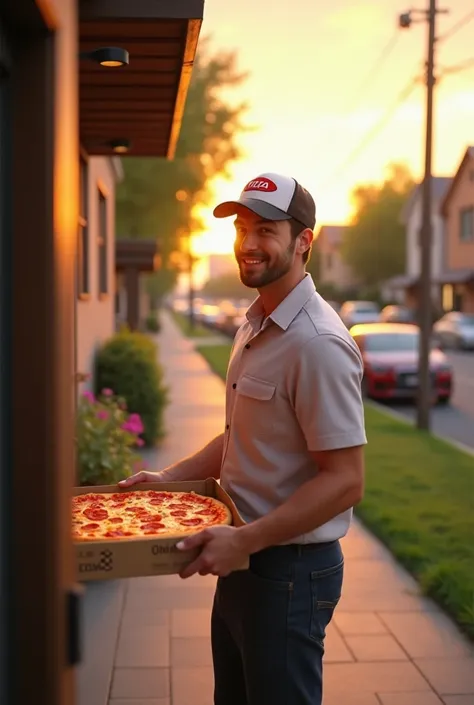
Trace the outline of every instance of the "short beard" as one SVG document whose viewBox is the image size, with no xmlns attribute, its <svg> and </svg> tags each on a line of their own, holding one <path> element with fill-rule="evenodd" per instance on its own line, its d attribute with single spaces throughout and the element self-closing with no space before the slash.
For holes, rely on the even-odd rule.
<svg viewBox="0 0 474 705">
<path fill-rule="evenodd" d="M 290 270 L 293 264 L 293 257 L 296 246 L 296 240 L 292 240 L 287 249 L 279 258 L 277 262 L 270 267 L 267 267 L 263 272 L 247 275 L 243 273 L 239 260 L 240 254 L 236 256 L 239 269 L 239 273 L 241 281 L 244 285 L 250 288 L 260 289 L 273 283 L 287 274 Z"/>
</svg>

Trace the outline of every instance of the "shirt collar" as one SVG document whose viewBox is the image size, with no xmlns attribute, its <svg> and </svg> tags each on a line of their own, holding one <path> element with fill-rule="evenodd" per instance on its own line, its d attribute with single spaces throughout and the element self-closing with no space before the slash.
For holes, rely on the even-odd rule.
<svg viewBox="0 0 474 705">
<path fill-rule="evenodd" d="M 286 330 L 307 302 L 313 295 L 316 289 L 312 278 L 308 272 L 303 279 L 286 297 L 269 316 L 282 330 Z M 247 311 L 246 316 L 252 328 L 259 326 L 264 312 L 263 304 L 260 295 L 251 305 Z"/>
</svg>

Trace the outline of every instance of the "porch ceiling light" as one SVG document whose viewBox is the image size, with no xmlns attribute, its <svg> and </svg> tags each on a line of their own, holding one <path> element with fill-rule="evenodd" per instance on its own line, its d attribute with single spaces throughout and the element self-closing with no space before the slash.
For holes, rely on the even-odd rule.
<svg viewBox="0 0 474 705">
<path fill-rule="evenodd" d="M 118 139 L 110 142 L 110 145 L 114 151 L 118 154 L 123 154 L 129 151 L 131 144 L 129 140 L 125 139 Z"/>
<path fill-rule="evenodd" d="M 129 64 L 129 54 L 127 50 L 117 47 L 104 47 L 88 52 L 81 52 L 78 56 L 82 59 L 88 59 L 97 63 L 105 67 L 118 67 Z"/>
</svg>

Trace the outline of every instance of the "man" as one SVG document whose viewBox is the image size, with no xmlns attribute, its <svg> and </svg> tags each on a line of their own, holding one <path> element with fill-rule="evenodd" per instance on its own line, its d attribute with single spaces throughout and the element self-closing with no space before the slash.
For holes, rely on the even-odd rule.
<svg viewBox="0 0 474 705">
<path fill-rule="evenodd" d="M 126 487 L 140 481 L 203 479 L 213 475 L 229 493 L 247 524 L 243 527 L 213 527 L 180 542 L 180 549 L 202 546 L 199 557 L 181 573 L 184 579 L 195 573 L 219 575 L 212 614 L 212 644 L 215 679 L 214 705 L 322 705 L 322 662 L 325 632 L 342 592 L 343 557 L 339 540 L 349 529 L 352 508 L 363 496 L 365 430 L 361 392 L 362 364 L 358 349 L 336 313 L 316 291 L 311 277 L 305 273 L 315 226 L 315 205 L 312 196 L 292 178 L 268 172 L 247 183 L 238 200 L 220 204 L 213 213 L 217 218 L 235 216 L 235 255 L 243 284 L 260 291 L 235 339 L 227 375 L 225 431 L 199 452 L 156 474 L 144 471 L 120 483 Z M 236 570 L 249 555 L 250 570 Z"/>
</svg>

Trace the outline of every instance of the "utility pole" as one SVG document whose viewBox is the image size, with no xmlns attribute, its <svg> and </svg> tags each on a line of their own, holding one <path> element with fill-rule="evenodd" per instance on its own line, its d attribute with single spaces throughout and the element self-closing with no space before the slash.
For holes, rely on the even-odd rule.
<svg viewBox="0 0 474 705">
<path fill-rule="evenodd" d="M 430 359 L 433 315 L 432 294 L 432 173 L 433 113 L 433 99 L 435 81 L 434 68 L 435 64 L 436 22 L 437 13 L 446 13 L 448 10 L 437 10 L 436 0 L 429 0 L 429 10 L 412 10 L 399 16 L 399 24 L 401 28 L 409 28 L 414 21 L 414 16 L 422 14 L 428 22 L 428 39 L 426 69 L 426 111 L 424 175 L 422 189 L 422 222 L 420 242 L 421 254 L 421 270 L 419 280 L 419 322 L 420 326 L 419 347 L 419 366 L 418 373 L 419 391 L 417 403 L 417 425 L 419 429 L 430 430 L 430 412 L 433 400 L 433 386 L 431 382 L 430 367 L 429 363 Z"/>
</svg>

